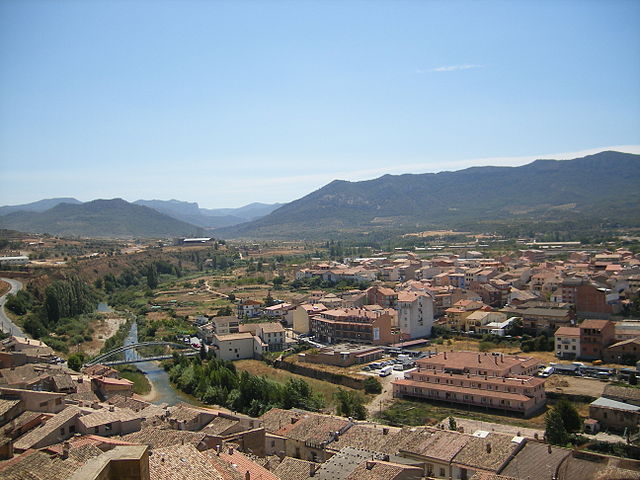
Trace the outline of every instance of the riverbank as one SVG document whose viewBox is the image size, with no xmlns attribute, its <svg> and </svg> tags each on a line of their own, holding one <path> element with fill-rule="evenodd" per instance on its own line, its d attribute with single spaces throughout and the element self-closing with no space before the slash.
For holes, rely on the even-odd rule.
<svg viewBox="0 0 640 480">
<path fill-rule="evenodd" d="M 152 389 L 152 384 L 145 375 L 145 374 L 138 369 L 134 366 L 121 366 L 117 368 L 121 377 L 131 381 L 134 383 L 133 388 L 134 393 L 141 395 L 145 395 L 150 393 Z"/>
</svg>

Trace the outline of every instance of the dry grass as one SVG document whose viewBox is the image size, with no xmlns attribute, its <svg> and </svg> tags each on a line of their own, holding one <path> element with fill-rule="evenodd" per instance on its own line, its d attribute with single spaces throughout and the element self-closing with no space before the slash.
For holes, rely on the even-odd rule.
<svg viewBox="0 0 640 480">
<path fill-rule="evenodd" d="M 356 391 L 347 387 L 341 386 L 324 381 L 292 373 L 285 370 L 277 369 L 257 360 L 239 360 L 234 362 L 237 369 L 248 372 L 255 375 L 264 376 L 280 383 L 285 383 L 289 378 L 301 379 L 307 382 L 314 391 L 321 394 L 325 400 L 325 407 L 332 411 L 335 404 L 334 399 L 334 393 L 340 388 L 347 390 Z"/>
<path fill-rule="evenodd" d="M 10 284 L 7 283 L 7 282 L 0 280 L 0 296 L 4 295 L 6 293 L 10 290 Z"/>
</svg>

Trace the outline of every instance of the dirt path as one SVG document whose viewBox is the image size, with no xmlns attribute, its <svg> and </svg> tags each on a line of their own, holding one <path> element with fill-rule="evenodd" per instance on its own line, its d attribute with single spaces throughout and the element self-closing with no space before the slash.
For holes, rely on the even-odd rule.
<svg viewBox="0 0 640 480">
<path fill-rule="evenodd" d="M 372 398 L 370 402 L 366 406 L 368 418 L 371 418 L 382 410 L 392 402 L 393 398 L 393 394 L 392 381 L 399 378 L 404 378 L 404 372 L 400 371 L 393 371 L 392 374 L 386 377 L 379 377 L 378 373 L 367 374 L 370 376 L 374 376 L 379 380 L 382 385 L 383 389 L 381 393 Z"/>
<path fill-rule="evenodd" d="M 228 295 L 221 292 L 216 291 L 211 288 L 208 282 L 208 280 L 205 280 L 205 283 L 204 283 L 206 290 L 213 294 L 217 295 L 224 298 L 228 298 L 229 297 Z"/>
</svg>

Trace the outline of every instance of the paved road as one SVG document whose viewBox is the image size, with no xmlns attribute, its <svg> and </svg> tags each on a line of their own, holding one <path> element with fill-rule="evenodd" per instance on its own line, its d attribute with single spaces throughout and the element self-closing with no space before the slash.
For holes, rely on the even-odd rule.
<svg viewBox="0 0 640 480">
<path fill-rule="evenodd" d="M 22 329 L 13 323 L 6 315 L 4 310 L 4 306 L 6 299 L 6 297 L 9 293 L 14 294 L 21 289 L 23 285 L 19 281 L 7 278 L 0 278 L 0 279 L 10 284 L 11 288 L 8 293 L 0 298 L 0 330 L 11 335 L 24 337 L 26 336 Z"/>
</svg>

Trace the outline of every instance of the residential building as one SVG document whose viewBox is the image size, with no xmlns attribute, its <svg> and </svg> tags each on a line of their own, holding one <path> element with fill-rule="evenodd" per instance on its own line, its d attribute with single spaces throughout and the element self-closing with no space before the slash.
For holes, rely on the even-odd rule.
<svg viewBox="0 0 640 480">
<path fill-rule="evenodd" d="M 286 342 L 285 341 L 285 331 L 282 325 L 278 322 L 259 323 L 256 330 L 256 335 L 266 344 L 269 351 L 281 351 L 285 349 Z"/>
<path fill-rule="evenodd" d="M 379 305 L 385 308 L 395 308 L 398 298 L 398 294 L 394 290 L 389 288 L 375 285 L 371 287 L 366 290 L 367 299 L 367 303 L 371 305 Z"/>
<path fill-rule="evenodd" d="M 580 342 L 580 328 L 576 327 L 559 327 L 555 333 L 555 354 L 558 358 L 565 359 L 576 359 L 581 357 Z"/>
<path fill-rule="evenodd" d="M 445 352 L 418 360 L 416 370 L 405 373 L 405 378 L 393 381 L 394 398 L 415 397 L 431 399 L 451 403 L 459 403 L 518 412 L 528 416 L 541 409 L 545 404 L 544 379 L 532 376 L 539 366 L 539 361 L 535 358 L 510 355 L 464 352 Z"/>
<path fill-rule="evenodd" d="M 377 345 L 393 343 L 394 338 L 392 332 L 392 314 L 396 312 L 381 309 L 377 310 L 353 308 L 328 310 L 310 318 L 310 331 L 320 342 L 335 343 L 342 342 L 369 343 Z"/>
<path fill-rule="evenodd" d="M 640 359 L 640 336 L 618 342 L 606 347 L 603 354 L 603 360 L 606 362 L 631 365 L 631 364 L 635 365 Z"/>
<path fill-rule="evenodd" d="M 237 317 L 241 319 L 248 319 L 260 316 L 262 303 L 261 302 L 249 299 L 245 299 L 239 301 L 237 305 Z"/>
<path fill-rule="evenodd" d="M 293 331 L 299 334 L 310 334 L 310 317 L 327 310 L 327 308 L 322 304 L 314 303 L 312 304 L 302 304 L 295 309 L 293 315 Z"/>
<path fill-rule="evenodd" d="M 614 323 L 608 320 L 596 320 L 589 319 L 584 321 L 579 325 L 580 331 L 580 340 L 581 358 L 586 359 L 602 359 L 605 349 L 614 342 L 615 334 L 615 328 Z"/>
<path fill-rule="evenodd" d="M 257 337 L 248 332 L 242 333 L 223 335 L 213 335 L 213 341 L 212 343 L 216 357 L 222 360 L 229 360 L 250 359 L 262 355 L 262 341 Z"/>
<path fill-rule="evenodd" d="M 397 313 L 398 325 L 403 339 L 412 339 L 428 337 L 431 335 L 431 331 L 434 319 L 433 297 L 429 294 L 425 293 L 407 292 L 401 292 L 397 294 L 397 304 L 396 309 Z"/>
<path fill-rule="evenodd" d="M 636 430 L 640 425 L 640 407 L 638 406 L 618 401 L 603 397 L 600 397 L 589 405 L 589 418 L 593 419 L 598 421 L 601 427 L 607 428 L 621 432 L 629 428 Z"/>
</svg>

